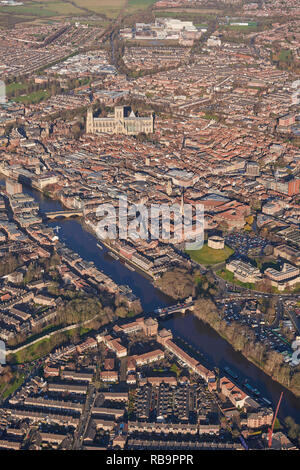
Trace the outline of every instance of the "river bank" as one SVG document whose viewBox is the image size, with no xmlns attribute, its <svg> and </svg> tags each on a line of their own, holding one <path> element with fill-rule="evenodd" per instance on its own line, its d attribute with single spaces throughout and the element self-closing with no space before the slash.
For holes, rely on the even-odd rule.
<svg viewBox="0 0 300 470">
<path fill-rule="evenodd" d="M 238 383 L 243 389 L 243 385 L 246 379 L 259 390 L 262 397 L 266 398 L 271 402 L 273 407 L 276 407 L 281 391 L 285 394 L 279 412 L 279 418 L 283 419 L 287 416 L 293 416 L 296 422 L 300 423 L 300 400 L 292 391 L 283 386 L 246 357 L 240 352 L 234 349 L 230 343 L 210 326 L 199 319 L 192 313 L 183 314 L 175 314 L 172 318 L 161 321 L 161 326 L 172 330 L 174 337 L 178 337 L 188 344 L 189 347 L 197 353 L 199 357 L 199 361 L 204 363 L 209 368 L 213 371 L 216 367 L 226 376 L 225 367 L 228 367 L 238 375 Z"/>
<path fill-rule="evenodd" d="M 264 364 L 258 361 L 250 355 L 246 354 L 244 350 L 240 350 L 235 347 L 229 339 L 222 331 L 218 331 L 218 330 L 214 328 L 215 327 L 208 322 L 207 322 L 202 318 L 197 316 L 197 314 L 194 314 L 196 318 L 197 318 L 205 323 L 211 328 L 213 328 L 215 332 L 227 342 L 228 342 L 235 351 L 239 353 L 254 365 L 264 372 L 267 375 L 272 378 L 273 382 L 274 381 L 291 392 L 295 397 L 299 399 L 300 397 L 300 389 L 298 388 L 288 386 L 286 383 L 283 383 L 272 375 L 269 371 L 265 369 Z"/>
<path fill-rule="evenodd" d="M 222 369 L 227 366 L 236 371 L 242 380 L 249 379 L 273 405 L 277 403 L 280 393 L 284 391 L 284 398 L 280 410 L 280 418 L 283 419 L 287 416 L 292 416 L 300 424 L 300 400 L 291 392 L 273 380 L 258 367 L 232 348 L 232 346 L 213 329 L 199 320 L 192 314 L 188 313 L 184 316 L 175 314 L 172 318 L 162 321 L 160 326 L 169 328 L 173 331 L 175 336 L 181 337 L 191 345 L 201 352 L 212 370 L 216 366 Z M 79 254 L 83 259 L 94 262 L 96 267 L 112 278 L 117 284 L 129 285 L 135 295 L 140 298 L 144 313 L 151 313 L 157 308 L 161 308 L 173 304 L 174 300 L 161 292 L 158 288 L 154 287 L 152 282 L 139 272 L 130 270 L 122 263 L 110 257 L 105 246 L 102 250 L 97 247 L 98 239 L 84 227 L 82 221 L 75 219 L 57 219 L 53 221 L 48 221 L 47 225 L 53 227 L 59 226 L 59 238 L 66 246 Z M 38 201 L 41 213 L 49 211 L 62 210 L 62 204 L 57 200 L 48 198 L 40 192 L 24 186 L 24 192 L 30 194 Z"/>
<path fill-rule="evenodd" d="M 102 239 L 98 239 L 100 243 L 106 247 L 109 250 L 117 255 L 120 260 L 126 262 L 129 266 L 133 266 L 134 270 L 140 271 L 141 274 L 151 281 L 155 280 L 154 279 L 146 270 L 144 270 L 130 259 L 129 259 L 124 256 L 107 241 Z M 98 238 L 96 232 L 93 227 L 89 224 L 83 219 L 82 222 L 83 227 L 90 233 L 94 236 Z"/>
</svg>

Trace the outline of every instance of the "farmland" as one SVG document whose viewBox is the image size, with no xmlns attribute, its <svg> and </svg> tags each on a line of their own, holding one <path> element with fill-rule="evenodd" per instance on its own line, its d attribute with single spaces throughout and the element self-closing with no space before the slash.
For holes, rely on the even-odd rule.
<svg viewBox="0 0 300 470">
<path fill-rule="evenodd" d="M 54 1 L 38 0 L 27 0 L 23 5 L 15 6 L 4 5 L 0 7 L 0 23 L 6 24 L 10 23 L 13 24 L 23 22 L 33 22 L 39 19 L 42 21 L 65 19 L 70 19 L 75 16 L 88 19 L 90 17 L 98 16 L 103 19 L 112 20 L 118 17 L 121 12 L 132 14 L 139 10 L 146 9 L 154 3 L 154 0 L 80 0 L 68 1 L 58 0 Z"/>
</svg>

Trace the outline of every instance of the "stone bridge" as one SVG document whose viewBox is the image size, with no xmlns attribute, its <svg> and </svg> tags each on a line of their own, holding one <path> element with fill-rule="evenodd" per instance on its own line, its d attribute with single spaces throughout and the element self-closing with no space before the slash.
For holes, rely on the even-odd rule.
<svg viewBox="0 0 300 470">
<path fill-rule="evenodd" d="M 46 212 L 44 213 L 45 217 L 49 219 L 53 219 L 61 217 L 65 218 L 72 217 L 76 216 L 81 217 L 83 216 L 83 211 L 79 209 L 78 210 L 74 209 L 75 210 L 66 210 L 58 211 Z"/>
</svg>

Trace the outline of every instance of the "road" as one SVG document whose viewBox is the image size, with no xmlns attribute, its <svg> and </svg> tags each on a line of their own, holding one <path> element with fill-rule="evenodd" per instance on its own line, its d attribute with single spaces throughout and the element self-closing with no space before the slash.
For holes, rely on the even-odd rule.
<svg viewBox="0 0 300 470">
<path fill-rule="evenodd" d="M 81 415 L 79 423 L 76 431 L 74 435 L 74 440 L 72 450 L 78 450 L 82 447 L 83 439 L 87 429 L 89 422 L 91 414 L 91 410 L 94 404 L 96 397 L 96 390 L 93 385 L 89 385 L 88 390 L 87 396 L 82 415 Z"/>
<path fill-rule="evenodd" d="M 286 312 L 290 319 L 296 330 L 298 335 L 300 335 L 300 324 L 299 320 L 293 311 L 288 308 L 287 307 Z"/>
</svg>

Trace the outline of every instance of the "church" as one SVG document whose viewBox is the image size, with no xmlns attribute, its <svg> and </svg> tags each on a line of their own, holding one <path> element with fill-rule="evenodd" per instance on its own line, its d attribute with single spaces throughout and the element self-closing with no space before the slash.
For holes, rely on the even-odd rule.
<svg viewBox="0 0 300 470">
<path fill-rule="evenodd" d="M 115 134 L 136 135 L 140 133 L 150 134 L 154 132 L 154 117 L 153 113 L 147 117 L 136 116 L 130 107 L 120 106 L 116 106 L 114 109 L 114 116 L 103 118 L 95 118 L 90 107 L 87 112 L 86 129 L 87 133 L 95 134 L 102 133 Z"/>
</svg>

